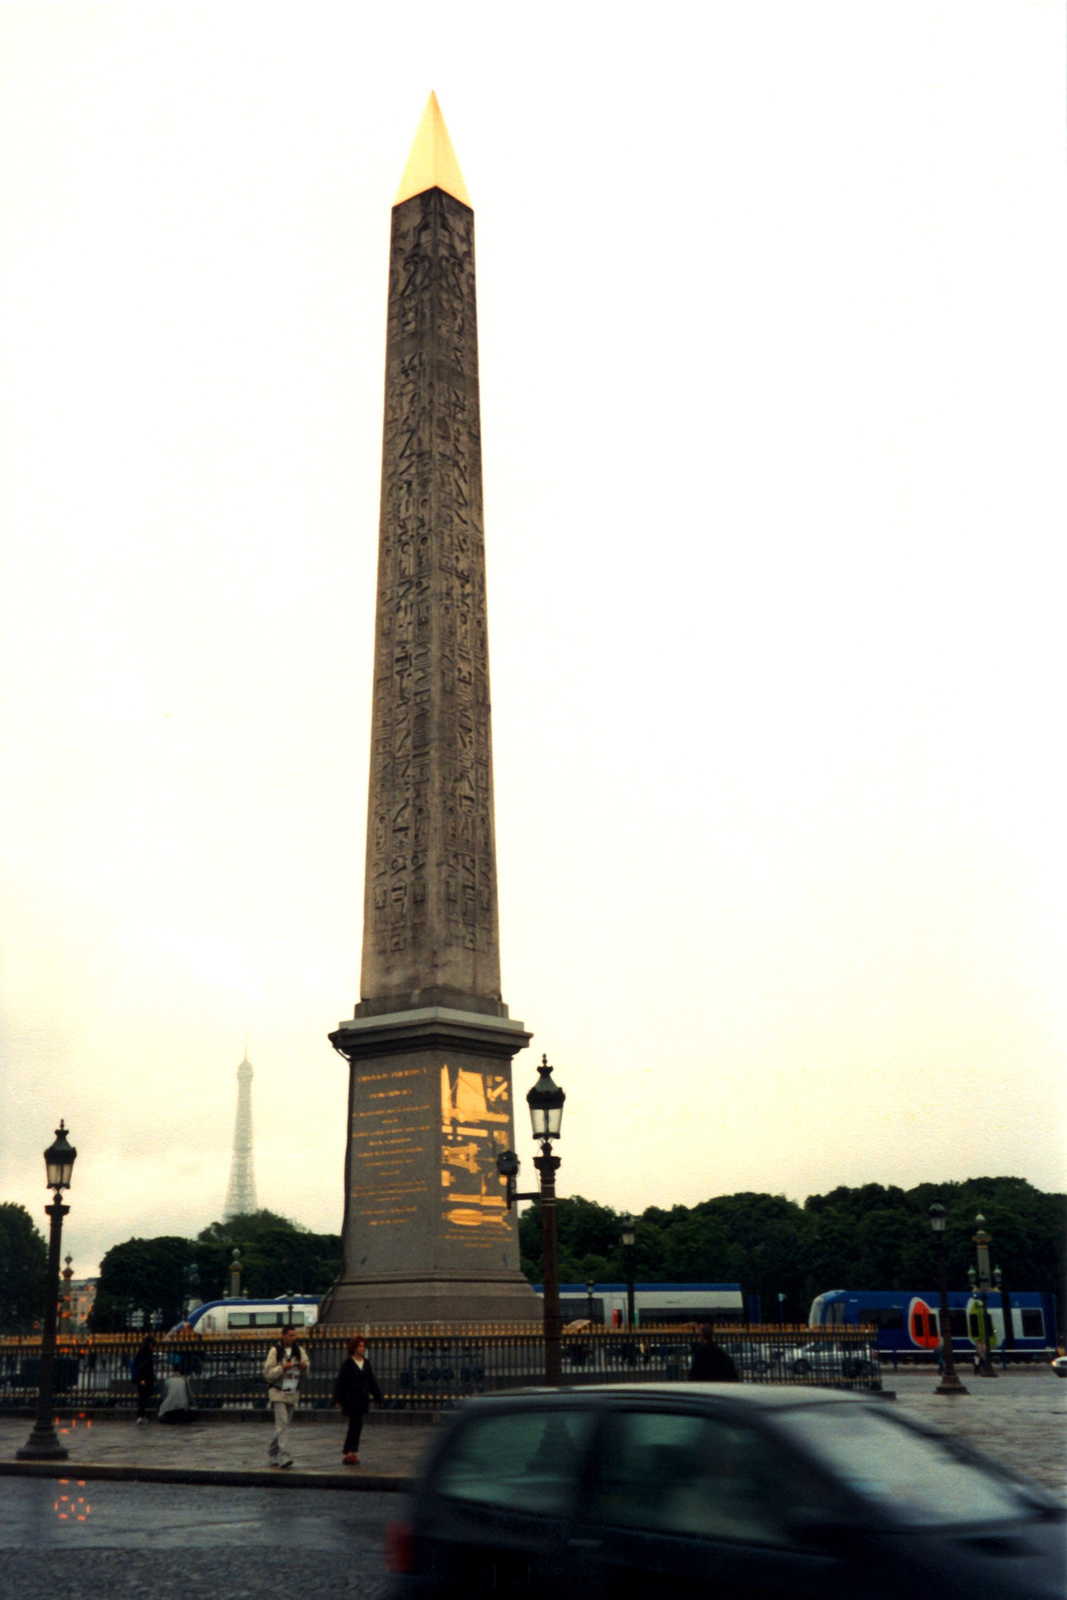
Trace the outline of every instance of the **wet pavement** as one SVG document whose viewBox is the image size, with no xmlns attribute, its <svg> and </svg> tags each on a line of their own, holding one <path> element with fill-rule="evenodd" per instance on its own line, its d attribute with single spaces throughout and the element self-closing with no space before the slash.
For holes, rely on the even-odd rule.
<svg viewBox="0 0 1067 1600">
<path fill-rule="evenodd" d="M 198 1591 L 232 1600 L 293 1600 L 294 1594 L 307 1592 L 379 1600 L 387 1588 L 384 1552 L 386 1522 L 403 1509 L 402 1496 L 380 1493 L 353 1494 L 342 1490 L 300 1490 L 280 1495 L 264 1489 L 232 1490 L 202 1486 L 78 1481 L 74 1476 L 65 1482 L 15 1478 L 0 1479 L 0 1600 L 127 1600 L 147 1596 L 161 1600 Z"/>
<path fill-rule="evenodd" d="M 1067 1380 L 1058 1378 L 1049 1368 L 1019 1368 L 993 1379 L 974 1376 L 969 1369 L 959 1368 L 958 1375 L 969 1391 L 965 1396 L 939 1396 L 934 1393 L 939 1380 L 935 1371 L 922 1369 L 883 1374 L 883 1383 L 895 1391 L 901 1411 L 924 1422 L 931 1422 L 947 1429 L 1011 1469 L 1034 1478 L 1067 1497 Z"/>
</svg>

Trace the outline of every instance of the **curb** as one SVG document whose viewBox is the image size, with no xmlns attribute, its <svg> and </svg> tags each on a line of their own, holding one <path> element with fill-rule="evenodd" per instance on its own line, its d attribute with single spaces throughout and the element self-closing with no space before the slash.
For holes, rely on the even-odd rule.
<svg viewBox="0 0 1067 1600">
<path fill-rule="evenodd" d="M 307 1472 L 273 1469 L 258 1470 L 158 1467 L 83 1462 L 23 1461 L 0 1461 L 0 1477 L 26 1477 L 63 1480 L 166 1483 L 265 1488 L 338 1489 L 360 1491 L 405 1492 L 413 1486 L 415 1479 L 412 1475 L 369 1473 L 358 1476 L 337 1472 Z"/>
<path fill-rule="evenodd" d="M 374 1409 L 364 1416 L 364 1427 L 437 1427 L 442 1425 L 449 1413 L 442 1410 L 406 1410 Z M 193 1414 L 196 1424 L 273 1426 L 272 1412 L 266 1407 L 229 1409 L 194 1405 Z M 65 1402 L 52 1408 L 57 1423 L 83 1417 L 95 1422 L 132 1423 L 135 1417 L 133 1407 L 107 1407 L 88 1404 L 72 1406 Z M 302 1406 L 298 1409 L 299 1425 L 334 1426 L 343 1430 L 344 1418 L 340 1412 L 329 1407 Z M 0 1405 L 0 1420 L 34 1420 L 38 1414 L 36 1405 L 27 1404 L 18 1406 Z M 153 1421 L 158 1420 L 154 1406 L 150 1414 Z"/>
</svg>

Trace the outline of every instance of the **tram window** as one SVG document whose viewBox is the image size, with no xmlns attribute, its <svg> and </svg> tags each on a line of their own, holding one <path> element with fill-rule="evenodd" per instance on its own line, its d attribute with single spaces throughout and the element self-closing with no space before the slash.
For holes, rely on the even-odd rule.
<svg viewBox="0 0 1067 1600">
<path fill-rule="evenodd" d="M 904 1324 L 902 1308 L 895 1307 L 889 1308 L 870 1308 L 860 1307 L 858 1314 L 858 1320 L 861 1325 L 874 1324 L 883 1329 L 890 1330 L 903 1330 Z"/>
<path fill-rule="evenodd" d="M 1021 1314 L 1022 1326 L 1022 1336 L 1029 1338 L 1044 1338 L 1043 1312 L 1039 1309 L 1023 1309 Z"/>
<path fill-rule="evenodd" d="M 290 1325 L 286 1312 L 253 1312 L 228 1313 L 227 1326 L 231 1329 L 260 1328 L 276 1328 Z M 295 1327 L 304 1327 L 306 1322 L 305 1311 L 294 1309 L 291 1320 L 291 1325 Z"/>
<path fill-rule="evenodd" d="M 951 1309 L 950 1314 L 951 1334 L 955 1337 L 967 1338 L 967 1329 L 966 1312 L 962 1309 Z"/>
<path fill-rule="evenodd" d="M 968 1316 L 969 1330 L 969 1335 L 972 1341 L 978 1342 L 981 1338 L 981 1330 L 977 1313 L 973 1312 Z"/>
</svg>

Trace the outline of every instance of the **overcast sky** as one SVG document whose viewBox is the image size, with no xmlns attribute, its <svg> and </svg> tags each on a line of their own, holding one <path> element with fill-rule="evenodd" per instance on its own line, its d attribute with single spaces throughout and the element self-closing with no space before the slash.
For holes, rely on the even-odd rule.
<svg viewBox="0 0 1067 1600">
<path fill-rule="evenodd" d="M 320 1230 L 340 1227 L 346 1068 L 325 1037 L 358 999 L 390 206 L 428 93 L 436 89 L 475 205 L 504 999 L 536 1036 L 514 1072 L 519 1103 L 545 1050 L 567 1092 L 559 1190 L 634 1209 L 750 1189 L 804 1196 L 839 1185 L 1011 1174 L 1063 1188 L 1067 993 L 1063 464 L 1067 351 L 1063 5 L 1057 3 L 669 4 L 642 14 L 573 2 L 522 6 L 406 4 L 0 6 L 0 866 L 3 874 L 0 1192 L 45 1222 L 42 1151 L 62 1115 L 79 1151 L 66 1238 L 80 1274 L 130 1234 L 191 1233 L 222 1214 L 240 1062 L 248 1033 L 259 1201 Z"/>
</svg>

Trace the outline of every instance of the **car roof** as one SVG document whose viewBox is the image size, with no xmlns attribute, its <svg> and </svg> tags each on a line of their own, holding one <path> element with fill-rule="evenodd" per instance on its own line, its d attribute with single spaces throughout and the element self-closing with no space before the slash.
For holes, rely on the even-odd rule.
<svg viewBox="0 0 1067 1600">
<path fill-rule="evenodd" d="M 519 1399 L 548 1399 L 562 1403 L 573 1402 L 580 1398 L 669 1400 L 716 1399 L 764 1410 L 788 1407 L 833 1404 L 853 1404 L 874 1398 L 875 1391 L 854 1392 L 821 1387 L 778 1384 L 745 1384 L 714 1382 L 665 1383 L 643 1383 L 583 1384 L 579 1386 L 554 1388 L 518 1388 L 491 1396 L 480 1396 L 473 1402 L 480 1406 Z"/>
</svg>

